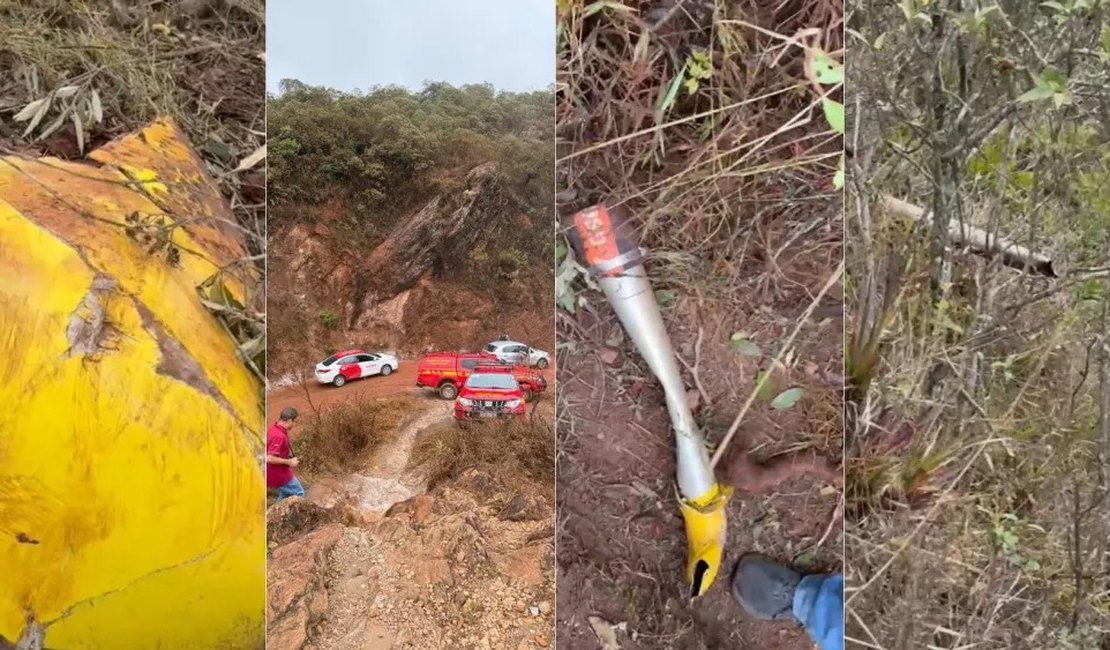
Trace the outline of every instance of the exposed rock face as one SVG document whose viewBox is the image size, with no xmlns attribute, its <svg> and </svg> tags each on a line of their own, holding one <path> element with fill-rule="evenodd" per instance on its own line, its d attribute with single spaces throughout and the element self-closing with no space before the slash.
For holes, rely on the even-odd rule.
<svg viewBox="0 0 1110 650">
<path fill-rule="evenodd" d="M 387 240 L 378 246 L 370 256 L 365 270 L 359 274 L 358 284 L 383 296 L 392 296 L 411 288 L 424 275 L 440 276 L 463 261 L 476 242 L 487 238 L 499 228 L 511 223 L 512 218 L 523 210 L 523 206 L 503 187 L 494 164 L 488 163 L 472 170 L 466 177 L 463 190 L 459 194 L 437 196 L 415 215 L 397 227 Z"/>
<path fill-rule="evenodd" d="M 525 205 L 505 186 L 495 164 L 489 163 L 470 170 L 457 191 L 435 196 L 410 216 L 400 221 L 385 240 L 371 250 L 357 248 L 342 237 L 344 209 L 334 206 L 319 207 L 320 221 L 299 223 L 271 236 L 269 295 L 272 338 L 284 340 L 282 348 L 273 350 L 268 360 L 272 379 L 304 365 L 306 355 L 316 362 L 323 352 L 354 346 L 397 350 L 404 355 L 419 354 L 428 346 L 440 349 L 476 348 L 510 327 L 514 335 L 540 346 L 553 346 L 550 321 L 551 305 L 550 285 L 542 280 L 522 280 L 519 270 L 486 281 L 486 287 L 475 286 L 467 274 L 472 252 L 479 248 L 485 256 L 496 256 L 505 237 L 530 223 Z M 504 295 L 495 301 L 488 294 L 490 285 L 496 285 Z M 372 219 L 374 215 L 360 215 L 358 219 Z"/>
<path fill-rule="evenodd" d="M 267 648 L 274 650 L 298 650 L 304 647 L 313 628 L 323 620 L 328 610 L 328 594 L 325 584 L 325 573 L 332 551 L 342 536 L 345 527 L 337 523 L 333 523 L 274 550 L 268 564 L 267 605 Z"/>
</svg>

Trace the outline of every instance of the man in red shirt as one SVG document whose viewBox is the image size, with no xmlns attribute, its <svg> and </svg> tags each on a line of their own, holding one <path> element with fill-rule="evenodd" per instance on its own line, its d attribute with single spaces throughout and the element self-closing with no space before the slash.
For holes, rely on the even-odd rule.
<svg viewBox="0 0 1110 650">
<path fill-rule="evenodd" d="M 299 480 L 295 477 L 293 469 L 299 465 L 299 460 L 293 455 L 289 439 L 289 431 L 298 416 L 297 409 L 287 406 L 280 413 L 279 420 L 268 429 L 266 458 L 267 468 L 267 488 L 276 490 L 278 502 L 290 496 L 305 497 L 305 491 Z"/>
</svg>

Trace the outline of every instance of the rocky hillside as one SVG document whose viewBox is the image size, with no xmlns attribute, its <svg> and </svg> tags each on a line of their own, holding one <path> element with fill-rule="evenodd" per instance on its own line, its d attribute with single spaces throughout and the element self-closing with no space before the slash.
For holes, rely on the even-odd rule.
<svg viewBox="0 0 1110 650">
<path fill-rule="evenodd" d="M 546 259 L 529 259 L 506 243 L 531 224 L 526 204 L 509 189 L 496 164 L 486 163 L 471 169 L 457 191 L 433 196 L 424 206 L 399 222 L 377 246 L 363 247 L 343 236 L 349 229 L 334 210 L 318 209 L 302 221 L 270 234 L 270 281 L 268 298 L 272 339 L 271 378 L 299 369 L 342 347 L 361 346 L 397 350 L 406 355 L 416 355 L 431 349 L 477 348 L 503 331 L 549 349 L 553 346 L 552 264 Z"/>
<path fill-rule="evenodd" d="M 552 648 L 554 571 L 551 505 L 544 497 L 507 486 L 489 473 L 471 469 L 455 480 L 392 506 L 383 516 L 369 513 L 341 500 L 329 508 L 293 497 L 268 509 L 269 549 L 267 617 L 270 629 L 267 646 L 272 650 L 327 648 L 337 650 L 386 650 L 392 648 Z"/>
<path fill-rule="evenodd" d="M 481 83 L 459 87 L 433 82 L 418 92 L 391 86 L 347 93 L 286 79 L 268 105 L 269 158 L 267 187 L 269 259 L 270 379 L 308 368 L 331 351 L 350 346 L 389 348 L 410 356 L 430 349 L 477 348 L 504 331 L 540 346 L 553 347 L 554 221 L 552 92 L 505 93 Z"/>
</svg>

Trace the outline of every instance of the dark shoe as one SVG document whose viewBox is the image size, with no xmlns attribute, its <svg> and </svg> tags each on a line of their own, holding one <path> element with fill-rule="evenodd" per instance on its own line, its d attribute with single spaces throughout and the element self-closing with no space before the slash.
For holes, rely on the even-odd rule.
<svg viewBox="0 0 1110 650">
<path fill-rule="evenodd" d="M 803 575 L 762 555 L 750 554 L 740 558 L 733 576 L 731 588 L 733 596 L 750 615 L 756 618 L 766 620 L 795 620 L 793 613 L 794 593 Z"/>
</svg>

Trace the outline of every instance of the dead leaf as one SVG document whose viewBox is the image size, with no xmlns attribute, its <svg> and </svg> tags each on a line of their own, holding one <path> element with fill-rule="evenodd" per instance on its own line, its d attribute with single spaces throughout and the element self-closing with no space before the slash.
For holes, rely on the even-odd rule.
<svg viewBox="0 0 1110 650">
<path fill-rule="evenodd" d="M 82 156 L 84 153 L 85 139 L 83 126 L 79 117 L 75 111 L 70 113 L 71 118 L 75 129 L 75 134 L 79 152 Z"/>
<path fill-rule="evenodd" d="M 253 168 L 255 166 L 266 157 L 266 151 L 267 145 L 264 144 L 242 160 L 234 171 L 239 172 Z"/>
<path fill-rule="evenodd" d="M 609 348 L 604 348 L 599 352 L 599 356 L 603 363 L 612 366 L 617 362 L 619 355 L 616 350 Z"/>
<path fill-rule="evenodd" d="M 92 119 L 96 123 L 101 123 L 103 120 L 103 110 L 101 100 L 97 90 L 93 89 L 91 93 L 90 102 L 90 111 Z"/>
<path fill-rule="evenodd" d="M 29 120 L 36 114 L 46 101 L 46 98 L 35 100 L 29 103 L 12 118 L 15 122 L 21 122 Z"/>
<path fill-rule="evenodd" d="M 588 620 L 594 632 L 601 644 L 602 650 L 620 650 L 620 646 L 617 640 L 616 632 L 617 627 L 599 617 L 593 616 L 589 616 Z"/>
<path fill-rule="evenodd" d="M 35 140 L 41 141 L 44 140 L 61 128 L 68 116 L 67 111 L 63 111 L 57 118 L 56 120 L 43 130 L 40 133 Z"/>
</svg>

